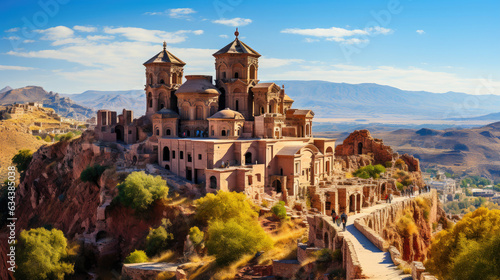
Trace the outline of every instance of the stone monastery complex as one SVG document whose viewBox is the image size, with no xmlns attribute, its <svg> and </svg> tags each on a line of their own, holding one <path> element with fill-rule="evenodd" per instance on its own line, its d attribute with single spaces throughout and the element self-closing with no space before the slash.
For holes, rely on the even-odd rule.
<svg viewBox="0 0 500 280">
<path fill-rule="evenodd" d="M 243 192 L 256 201 L 260 201 L 267 195 L 286 201 L 289 205 L 294 203 L 299 204 L 309 197 L 312 207 L 323 213 L 329 213 L 333 208 L 338 212 L 355 212 L 384 198 L 388 192 L 397 192 L 395 179 L 391 178 L 389 173 L 379 180 L 352 178 L 346 174 L 370 163 L 399 164 L 413 175 L 415 184 L 423 184 L 419 170 L 418 160 L 408 155 L 399 156 L 377 139 L 373 139 L 367 131 L 356 131 L 347 138 L 342 145 L 335 146 L 335 139 L 317 138 L 312 137 L 312 121 L 315 114 L 310 110 L 292 108 L 294 100 L 285 93 L 285 87 L 272 83 L 259 83 L 258 71 L 260 54 L 240 40 L 236 31 L 236 39 L 212 55 L 215 59 L 216 77 L 200 75 L 184 75 L 183 67 L 187 64 L 167 50 L 165 42 L 162 51 L 144 63 L 146 70 L 146 115 L 134 120 L 132 111 L 124 109 L 121 115 L 109 110 L 99 110 L 95 130 L 97 140 L 104 142 L 117 142 L 125 145 L 131 166 L 144 161 L 158 164 L 163 168 L 199 187 L 201 192 L 214 192 L 222 190 Z M 183 76 L 187 80 L 182 84 Z"/>
</svg>

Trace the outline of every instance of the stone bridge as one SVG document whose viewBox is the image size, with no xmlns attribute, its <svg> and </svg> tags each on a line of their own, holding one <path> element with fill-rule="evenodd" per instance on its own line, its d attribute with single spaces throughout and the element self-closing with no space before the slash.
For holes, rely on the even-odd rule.
<svg viewBox="0 0 500 280">
<path fill-rule="evenodd" d="M 411 275 L 404 275 L 396 266 L 402 262 L 401 254 L 396 248 L 392 246 L 381 236 L 386 225 L 395 223 L 398 219 L 404 215 L 406 209 L 411 208 L 416 197 L 396 197 L 392 204 L 382 203 L 367 208 L 363 208 L 360 213 L 349 216 L 347 224 L 346 231 L 334 224 L 330 216 L 322 215 L 308 216 L 309 230 L 308 246 L 328 248 L 332 250 L 340 249 L 343 257 L 343 267 L 346 271 L 346 280 L 355 279 L 412 279 Z M 429 193 L 419 195 L 430 200 L 431 204 L 428 222 L 430 226 L 437 221 L 438 200 L 436 191 L 434 190 Z M 424 279 L 428 280 L 436 278 L 425 272 L 421 263 L 417 263 L 418 275 L 413 278 L 417 280 Z M 414 269 L 415 264 L 411 264 Z"/>
</svg>

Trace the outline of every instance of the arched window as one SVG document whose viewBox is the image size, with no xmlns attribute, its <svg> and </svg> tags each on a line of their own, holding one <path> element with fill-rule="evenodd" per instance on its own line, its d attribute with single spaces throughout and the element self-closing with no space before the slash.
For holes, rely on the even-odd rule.
<svg viewBox="0 0 500 280">
<path fill-rule="evenodd" d="M 211 176 L 209 180 L 210 180 L 210 188 L 213 189 L 217 189 L 217 178 L 215 176 Z"/>
<path fill-rule="evenodd" d="M 226 136 L 226 130 L 223 129 L 221 132 L 221 136 Z"/>
<path fill-rule="evenodd" d="M 159 136 L 160 134 L 160 133 L 159 129 L 156 129 L 156 135 Z"/>
<path fill-rule="evenodd" d="M 168 170 L 170 170 L 170 166 L 167 164 L 166 166 L 165 164 L 165 169 Z"/>
<path fill-rule="evenodd" d="M 168 147 L 164 147 L 163 150 L 163 161 L 170 161 L 170 151 Z"/>
<path fill-rule="evenodd" d="M 332 147 L 329 147 L 326 149 L 326 153 L 333 153 L 333 151 Z"/>
<path fill-rule="evenodd" d="M 264 114 L 264 107 L 261 106 L 260 109 L 260 113 L 261 115 Z"/>
<path fill-rule="evenodd" d="M 169 129 L 166 130 L 166 135 L 171 135 L 171 130 Z"/>
<path fill-rule="evenodd" d="M 222 72 L 222 78 L 225 79 L 226 79 L 226 72 Z"/>
<path fill-rule="evenodd" d="M 177 75 L 178 74 L 174 73 L 173 72 L 172 76 L 171 80 L 172 78 L 172 83 L 174 84 L 178 83 L 177 79 Z"/>
<path fill-rule="evenodd" d="M 249 70 L 250 74 L 249 72 L 250 79 L 256 79 L 256 69 L 254 65 L 251 65 Z"/>
<path fill-rule="evenodd" d="M 203 108 L 200 106 L 196 106 L 196 120 L 203 120 Z"/>
<path fill-rule="evenodd" d="M 238 111 L 239 111 L 239 102 L 237 99 L 235 102 L 235 110 Z"/>
<path fill-rule="evenodd" d="M 164 80 L 162 78 L 160 81 L 160 84 L 164 84 Z"/>
<path fill-rule="evenodd" d="M 234 73 L 234 78 L 239 78 L 239 73 L 237 72 Z"/>
<path fill-rule="evenodd" d="M 232 134 L 230 134 L 230 130 L 228 129 L 226 133 L 228 137 L 229 136 Z"/>
</svg>

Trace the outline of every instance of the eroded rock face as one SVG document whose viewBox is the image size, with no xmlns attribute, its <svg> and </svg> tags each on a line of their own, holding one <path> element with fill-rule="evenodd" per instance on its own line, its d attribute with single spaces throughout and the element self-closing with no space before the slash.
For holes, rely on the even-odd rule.
<svg viewBox="0 0 500 280">
<path fill-rule="evenodd" d="M 116 171 L 116 166 L 124 166 L 126 156 L 117 148 L 97 146 L 94 142 L 94 132 L 85 132 L 80 138 L 67 142 L 61 142 L 48 146 L 43 146 L 33 155 L 33 159 L 18 189 L 16 198 L 17 212 L 17 236 L 22 229 L 27 229 L 48 226 L 62 230 L 68 240 L 77 240 L 83 243 L 84 248 L 92 251 L 91 257 L 97 261 L 97 265 L 106 266 L 123 260 L 131 251 L 143 245 L 150 228 L 159 226 L 163 218 L 169 219 L 173 224 L 172 229 L 176 240 L 183 241 L 189 229 L 187 225 L 189 213 L 180 206 L 172 206 L 156 203 L 150 212 L 138 215 L 133 210 L 113 201 L 117 193 L 116 187 L 121 177 L 127 176 L 127 172 Z M 98 183 L 80 181 L 80 174 L 87 166 L 97 164 L 110 167 L 101 175 Z M 182 242 L 173 249 L 182 251 Z M 106 262 L 101 262 L 101 256 L 106 256 Z"/>
<path fill-rule="evenodd" d="M 356 155 L 373 154 L 373 157 L 376 164 L 384 164 L 389 161 L 392 161 L 394 152 L 391 147 L 384 145 L 382 140 L 373 138 L 368 130 L 357 130 L 352 133 L 344 140 L 342 144 L 337 146 L 335 150 L 336 156 L 344 157 Z"/>
</svg>

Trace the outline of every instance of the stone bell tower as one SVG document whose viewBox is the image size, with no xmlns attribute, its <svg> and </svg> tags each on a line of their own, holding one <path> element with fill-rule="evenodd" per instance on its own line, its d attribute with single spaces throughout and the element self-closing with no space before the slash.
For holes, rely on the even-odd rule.
<svg viewBox="0 0 500 280">
<path fill-rule="evenodd" d="M 249 120 L 253 118 L 253 96 L 250 89 L 258 82 L 258 59 L 261 55 L 244 43 L 238 39 L 239 33 L 237 28 L 235 34 L 235 40 L 212 55 L 215 57 L 216 77 L 216 84 L 221 92 L 219 99 L 219 108 L 228 108 L 242 113 L 245 119 Z"/>
<path fill-rule="evenodd" d="M 143 64 L 146 68 L 146 84 L 145 88 L 146 96 L 146 115 L 150 116 L 163 108 L 166 108 L 178 112 L 177 101 L 176 95 L 174 94 L 177 89 L 182 83 L 184 62 L 168 51 L 166 41 L 163 44 L 163 50 Z"/>
</svg>

